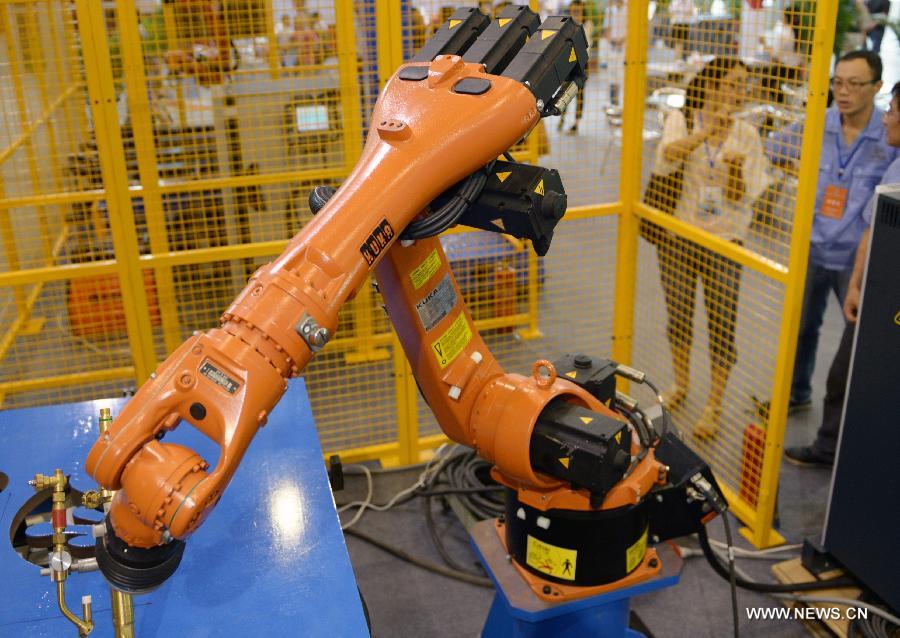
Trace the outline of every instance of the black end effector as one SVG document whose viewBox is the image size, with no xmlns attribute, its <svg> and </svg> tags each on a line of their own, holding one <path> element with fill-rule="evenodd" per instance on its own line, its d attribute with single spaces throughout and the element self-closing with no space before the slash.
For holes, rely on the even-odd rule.
<svg viewBox="0 0 900 638">
<path fill-rule="evenodd" d="M 724 512 L 727 507 L 725 499 L 708 465 L 671 431 L 662 436 L 655 450 L 655 456 L 658 461 L 668 466 L 668 486 L 654 491 L 648 499 L 650 522 L 650 536 L 654 543 L 698 532 L 702 526 L 717 514 Z"/>
<path fill-rule="evenodd" d="M 430 62 L 440 55 L 461 55 L 467 51 L 482 31 L 488 27 L 490 19 L 477 8 L 459 7 L 449 19 L 425 44 L 410 62 Z"/>
<path fill-rule="evenodd" d="M 619 482 L 630 465 L 631 435 L 628 424 L 559 399 L 550 403 L 540 415 L 533 431 L 530 446 L 530 462 L 536 471 L 571 483 L 573 487 L 587 489 L 591 494 L 592 505 L 598 507 L 609 490 Z"/>
<path fill-rule="evenodd" d="M 458 223 L 471 227 L 489 231 L 504 233 L 518 238 L 531 240 L 537 254 L 543 256 L 548 251 L 555 227 L 566 211 L 567 199 L 558 171 L 530 165 L 500 161 L 496 161 L 481 192 L 460 217 Z M 439 205 L 442 196 L 434 201 Z"/>
<path fill-rule="evenodd" d="M 185 546 L 185 542 L 176 539 L 157 547 L 146 549 L 131 546 L 116 536 L 107 514 L 105 519 L 106 533 L 96 539 L 95 548 L 97 563 L 106 580 L 115 588 L 126 593 L 138 595 L 148 593 L 159 587 L 174 573 L 181 562 Z"/>
<path fill-rule="evenodd" d="M 465 62 L 483 64 L 488 74 L 500 74 L 540 25 L 540 17 L 524 5 L 507 5 L 500 14 L 479 36 L 463 57 Z"/>
<path fill-rule="evenodd" d="M 574 95 L 574 90 L 584 86 L 588 61 L 587 40 L 582 26 L 567 16 L 552 16 L 545 20 L 538 31 L 517 54 L 502 75 L 525 84 L 536 97 L 542 115 L 558 115 L 560 110 L 557 105 L 563 101 L 568 102 Z"/>
</svg>

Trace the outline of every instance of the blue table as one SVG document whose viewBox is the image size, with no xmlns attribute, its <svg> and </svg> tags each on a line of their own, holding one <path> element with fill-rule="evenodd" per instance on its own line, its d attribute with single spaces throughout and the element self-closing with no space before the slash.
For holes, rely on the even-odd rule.
<svg viewBox="0 0 900 638">
<path fill-rule="evenodd" d="M 155 592 L 134 599 L 136 637 L 272 636 L 367 636 L 366 622 L 326 474 L 305 388 L 296 379 L 251 445 L 228 490 L 200 530 L 188 540 L 182 563 L 175 575 Z M 58 467 L 70 475 L 73 486 L 83 491 L 97 487 L 84 470 L 84 457 L 97 436 L 99 407 L 110 406 L 115 416 L 125 403 L 124 398 L 0 412 L 0 470 L 9 476 L 9 487 L 0 494 L 0 579 L 4 592 L 0 599 L 0 635 L 26 638 L 77 636 L 77 631 L 57 610 L 53 583 L 11 549 L 7 533 L 16 511 L 33 492 L 26 482 L 37 473 L 51 473 Z M 79 614 L 81 595 L 92 595 L 96 627 L 91 637 L 112 636 L 109 590 L 99 572 L 70 574 L 66 587 L 69 606 Z M 184 423 L 165 440 L 194 445 L 212 464 L 216 447 Z"/>
</svg>

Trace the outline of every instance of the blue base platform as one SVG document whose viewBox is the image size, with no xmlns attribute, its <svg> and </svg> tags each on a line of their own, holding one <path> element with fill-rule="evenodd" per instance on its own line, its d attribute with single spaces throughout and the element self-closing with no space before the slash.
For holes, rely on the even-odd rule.
<svg viewBox="0 0 900 638">
<path fill-rule="evenodd" d="M 200 530 L 188 540 L 180 570 L 156 591 L 135 599 L 135 633 L 140 638 L 230 636 L 368 636 L 366 622 L 328 481 L 303 381 L 295 380 L 251 445 L 228 490 Z M 72 486 L 83 491 L 97 487 L 83 469 L 84 458 L 97 436 L 99 407 L 111 407 L 115 417 L 126 400 L 116 399 L 0 412 L 0 471 L 9 475 L 9 486 L 0 495 L 0 579 L 5 593 L 0 598 L 0 636 L 31 638 L 77 636 L 77 631 L 57 610 L 54 584 L 10 548 L 8 531 L 16 511 L 34 492 L 26 483 L 37 473 L 51 473 L 58 467 L 71 475 Z M 92 595 L 96 627 L 91 637 L 112 637 L 109 590 L 99 572 L 70 574 L 66 587 L 69 606 L 79 612 L 81 595 Z M 185 423 L 165 440 L 194 446 L 212 465 L 217 447 Z"/>
<path fill-rule="evenodd" d="M 471 530 L 472 545 L 495 585 L 496 594 L 482 633 L 483 638 L 594 638 L 642 638 L 642 634 L 628 628 L 630 600 L 633 596 L 674 585 L 678 582 L 683 564 L 682 559 L 665 543 L 656 547 L 663 567 L 657 576 L 636 585 L 599 595 L 563 603 L 553 603 L 542 600 L 531 590 L 511 563 L 497 533 L 494 519 L 475 524 Z"/>
</svg>

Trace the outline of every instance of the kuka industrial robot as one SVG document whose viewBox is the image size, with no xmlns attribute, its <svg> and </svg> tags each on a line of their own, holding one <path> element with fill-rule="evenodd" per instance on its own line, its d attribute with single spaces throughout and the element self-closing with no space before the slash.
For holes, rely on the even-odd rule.
<svg viewBox="0 0 900 638">
<path fill-rule="evenodd" d="M 479 335 L 436 235 L 458 223 L 530 239 L 539 255 L 545 254 L 567 202 L 557 171 L 514 163 L 506 150 L 529 134 L 542 117 L 559 114 L 584 82 L 588 47 L 582 27 L 567 16 L 540 19 L 525 6 L 509 6 L 494 22 L 476 9 L 459 9 L 409 64 L 403 64 L 386 85 L 375 107 L 365 148 L 354 170 L 336 192 L 320 186 L 310 196 L 314 216 L 277 259 L 257 271 L 214 329 L 192 336 L 162 363 L 99 439 L 88 456 L 86 470 L 106 489 L 117 490 L 96 548 L 99 566 L 112 585 L 131 594 L 152 590 L 175 572 L 188 539 L 215 507 L 253 438 L 288 386 L 337 331 L 338 313 L 374 272 L 389 315 L 426 401 L 449 439 L 473 448 L 493 465 L 493 478 L 508 488 L 507 515 L 496 531 L 521 576 L 538 595 L 559 600 L 575 599 L 653 577 L 663 566 L 650 544 L 693 532 L 725 506 L 710 470 L 671 432 L 663 432 L 664 410 L 651 419 L 615 388 L 616 375 L 641 383 L 644 374 L 606 360 L 580 355 L 536 362 L 529 376 L 504 372 Z M 191 449 L 164 441 L 165 434 L 185 422 L 217 442 L 222 451 L 214 468 Z"/>
</svg>

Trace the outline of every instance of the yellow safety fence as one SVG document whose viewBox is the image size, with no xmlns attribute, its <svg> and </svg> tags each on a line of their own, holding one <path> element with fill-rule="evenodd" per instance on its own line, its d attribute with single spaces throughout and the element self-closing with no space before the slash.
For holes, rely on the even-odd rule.
<svg viewBox="0 0 900 638">
<path fill-rule="evenodd" d="M 116 395 L 133 390 L 191 331 L 209 328 L 258 266 L 273 258 L 310 218 L 306 196 L 315 184 L 339 184 L 359 157 L 371 109 L 384 82 L 449 15 L 443 3 L 380 0 L 175 2 L 0 0 L 0 235 L 3 241 L 0 268 L 0 397 L 3 409 Z M 527 242 L 457 227 L 442 239 L 475 318 L 498 359 L 511 370 L 525 371 L 535 359 L 582 352 L 634 363 L 662 383 L 682 381 L 687 390 L 675 420 L 689 434 L 706 411 L 709 437 L 689 440 L 709 459 L 756 545 L 778 542 L 771 527 L 800 299 L 826 90 L 834 3 L 806 3 L 789 17 L 795 38 L 791 63 L 773 63 L 782 41 L 751 41 L 751 53 L 738 49 L 748 17 L 670 16 L 663 4 L 612 1 L 563 7 L 586 24 L 593 57 L 585 89 L 562 118 L 549 118 L 513 151 L 517 159 L 559 169 L 571 204 L 547 257 L 537 259 Z M 444 439 L 423 401 L 376 294 L 368 285 L 342 313 L 339 334 L 304 373 L 323 447 L 348 461 L 377 458 L 386 463 L 413 463 Z M 686 215 L 667 216 L 643 191 L 674 131 L 672 113 L 684 111 L 691 82 L 715 55 L 747 58 L 739 77 L 727 79 L 708 102 L 725 106 L 728 91 L 742 91 L 742 106 L 721 117 L 740 119 L 748 141 L 795 121 L 807 121 L 798 174 L 766 163 L 760 176 L 743 158 L 743 179 L 723 176 L 720 188 L 749 221 L 729 235 L 709 231 Z M 766 416 L 748 410 L 753 396 L 772 402 Z M 674 194 L 672 180 L 654 180 L 657 187 Z M 777 15 L 767 12 L 765 30 L 772 33 Z M 706 321 L 696 299 L 705 294 Z"/>
</svg>

